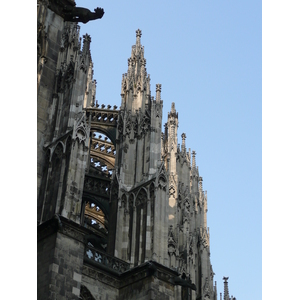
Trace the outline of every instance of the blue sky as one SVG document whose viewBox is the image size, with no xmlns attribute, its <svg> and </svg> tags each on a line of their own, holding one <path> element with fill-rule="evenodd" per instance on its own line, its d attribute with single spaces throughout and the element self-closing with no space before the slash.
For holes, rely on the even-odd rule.
<svg viewBox="0 0 300 300">
<path fill-rule="evenodd" d="M 208 225 L 210 229 L 211 260 L 219 293 L 223 293 L 223 276 L 229 276 L 229 293 L 239 299 L 247 300 L 261 299 L 262 291 L 262 43 L 262 1 L 239 1 L 235 0 L 223 1 L 131 1 L 91 1 L 76 0 L 77 6 L 87 7 L 91 10 L 99 6 L 104 8 L 105 14 L 102 19 L 80 25 L 82 35 L 89 33 L 92 39 L 91 50 L 94 67 L 94 77 L 97 81 L 96 98 L 100 104 L 120 105 L 121 75 L 127 72 L 127 61 L 131 53 L 131 46 L 135 44 L 136 36 L 135 32 L 138 28 L 142 30 L 141 42 L 145 49 L 146 67 L 151 79 L 151 93 L 155 96 L 155 84 L 162 84 L 162 98 L 164 102 L 163 119 L 164 124 L 173 101 L 179 116 L 178 138 L 181 144 L 181 133 L 186 132 L 186 147 L 196 151 L 196 162 L 203 180 L 203 188 L 208 192 Z"/>
</svg>

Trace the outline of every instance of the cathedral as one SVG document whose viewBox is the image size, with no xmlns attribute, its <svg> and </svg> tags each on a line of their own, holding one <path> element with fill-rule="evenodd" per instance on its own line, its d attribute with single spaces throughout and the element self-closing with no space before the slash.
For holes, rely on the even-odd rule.
<svg viewBox="0 0 300 300">
<path fill-rule="evenodd" d="M 207 193 L 203 190 L 202 181 L 196 162 L 196 153 L 187 148 L 185 133 L 178 137 L 178 113 L 174 102 L 168 109 L 167 123 L 162 125 L 163 103 L 161 96 L 161 84 L 156 84 L 155 95 L 150 94 L 150 77 L 147 73 L 144 49 L 141 43 L 142 32 L 138 28 L 128 61 L 128 70 L 121 77 L 121 96 L 118 105 L 99 105 L 96 99 L 96 81 L 93 77 L 93 64 L 90 49 L 91 37 L 87 34 L 81 38 L 79 23 L 102 18 L 104 11 L 98 7 L 94 13 L 82 8 L 77 8 L 73 0 L 38 0 L 37 9 L 37 235 L 37 299 L 44 299 L 185 299 L 218 300 L 217 289 L 210 257 L 210 237 L 207 225 Z M 224 300 L 233 300 L 228 291 L 228 277 L 224 277 Z"/>
</svg>

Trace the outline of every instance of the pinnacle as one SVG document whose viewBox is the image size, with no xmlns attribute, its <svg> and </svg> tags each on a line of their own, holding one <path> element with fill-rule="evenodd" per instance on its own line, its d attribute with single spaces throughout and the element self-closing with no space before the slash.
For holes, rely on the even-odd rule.
<svg viewBox="0 0 300 300">
<path fill-rule="evenodd" d="M 142 33 L 143 32 L 139 29 L 137 29 L 136 32 L 136 45 L 139 46 L 140 44 L 140 40 Z"/>
<path fill-rule="evenodd" d="M 175 105 L 174 101 L 173 103 L 172 101 L 171 108 L 171 112 L 174 113 L 176 112 Z"/>
</svg>

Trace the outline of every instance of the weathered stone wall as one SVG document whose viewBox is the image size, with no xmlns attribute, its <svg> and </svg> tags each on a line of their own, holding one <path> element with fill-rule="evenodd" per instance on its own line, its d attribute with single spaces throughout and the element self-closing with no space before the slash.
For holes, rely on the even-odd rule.
<svg viewBox="0 0 300 300">
<path fill-rule="evenodd" d="M 95 81 L 93 86 L 92 70 L 93 66 L 90 53 L 90 45 L 91 39 L 89 35 L 83 36 L 83 46 L 81 51 L 81 40 L 79 36 L 79 26 L 73 22 L 66 22 L 58 15 L 47 7 L 46 1 L 38 1 L 38 19 L 37 91 L 37 140 L 38 146 L 37 157 L 38 163 L 37 167 L 38 207 L 38 222 L 41 223 L 49 219 L 56 213 L 63 215 L 79 223 L 80 219 L 82 192 L 88 153 L 90 127 L 86 122 L 86 117 L 83 111 L 84 98 L 87 105 L 94 99 L 85 99 L 87 87 L 95 95 Z M 66 145 L 70 143 L 71 139 L 73 144 L 70 153 L 66 152 Z"/>
<path fill-rule="evenodd" d="M 174 286 L 170 283 L 165 282 L 153 276 L 150 276 L 129 285 L 125 287 L 120 289 L 120 299 L 128 299 L 128 300 L 132 299 L 147 300 L 154 299 L 167 300 L 171 300 L 175 299 Z"/>
<path fill-rule="evenodd" d="M 49 108 L 52 103 L 53 90 L 55 82 L 55 74 L 56 72 L 58 55 L 60 47 L 60 42 L 64 27 L 64 22 L 62 18 L 49 9 L 43 3 L 38 3 L 38 13 L 37 17 L 38 23 L 38 38 L 37 85 L 37 188 L 39 189 L 43 173 L 43 167 L 45 159 L 45 154 L 43 150 L 44 143 L 49 142 L 49 136 L 51 133 L 48 126 L 49 112 Z"/>
<path fill-rule="evenodd" d="M 81 284 L 83 289 L 94 298 L 98 300 L 103 299 L 118 299 L 122 300 L 141 299 L 163 299 L 170 300 L 181 299 L 181 297 L 175 298 L 178 293 L 181 295 L 181 287 L 174 284 L 174 279 L 178 276 L 177 272 L 153 261 L 147 262 L 124 272 L 119 272 L 114 268 L 109 268 L 103 264 L 100 264 L 91 260 L 85 260 L 83 267 Z"/>
<path fill-rule="evenodd" d="M 38 285 L 37 294 L 37 299 L 48 299 L 51 295 L 49 289 L 52 272 L 57 268 L 53 263 L 55 249 L 56 237 L 56 233 L 54 233 L 39 241 L 38 240 L 37 247 L 37 287 Z"/>
<path fill-rule="evenodd" d="M 52 278 L 53 285 L 51 287 L 51 291 L 56 294 L 56 299 L 78 299 L 80 292 L 81 277 L 83 262 L 84 248 L 84 244 L 75 239 L 58 232 L 56 240 L 56 244 L 53 263 L 58 266 L 57 272 L 53 273 Z"/>
<path fill-rule="evenodd" d="M 80 294 L 83 261 L 84 247 L 83 243 L 75 239 L 60 232 L 53 233 L 48 235 L 38 241 L 37 260 L 37 270 L 38 299 L 77 299 Z"/>
<path fill-rule="evenodd" d="M 101 299 L 110 300 L 114 300 L 119 299 L 119 291 L 117 287 L 119 284 L 115 279 L 102 273 L 101 270 L 97 270 L 89 266 L 85 265 L 83 269 L 82 283 L 89 291 L 96 300 L 103 300 Z"/>
</svg>

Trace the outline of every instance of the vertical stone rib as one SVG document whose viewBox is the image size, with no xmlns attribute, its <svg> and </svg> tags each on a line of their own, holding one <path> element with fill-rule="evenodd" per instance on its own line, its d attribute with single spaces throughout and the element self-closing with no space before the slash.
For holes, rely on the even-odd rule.
<svg viewBox="0 0 300 300">
<path fill-rule="evenodd" d="M 141 225 L 140 227 L 141 217 L 141 211 L 140 206 L 136 206 L 136 222 L 135 226 L 136 230 L 135 240 L 134 255 L 134 266 L 136 266 L 139 264 L 140 242 L 140 231 Z"/>
<path fill-rule="evenodd" d="M 147 201 L 147 206 L 146 223 L 146 233 L 145 256 L 145 260 L 151 260 L 151 224 L 151 203 L 149 199 Z"/>
<path fill-rule="evenodd" d="M 138 264 L 140 264 L 144 261 L 142 261 L 143 249 L 143 223 L 144 219 L 143 217 L 144 211 L 144 209 L 141 203 L 140 216 L 140 221 L 138 225 L 140 227 L 139 232 L 139 240 L 138 247 L 139 245 L 138 260 Z"/>
</svg>

